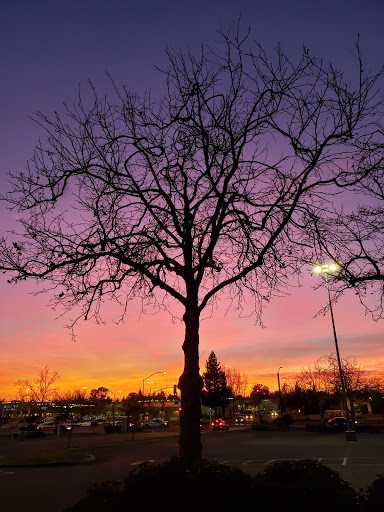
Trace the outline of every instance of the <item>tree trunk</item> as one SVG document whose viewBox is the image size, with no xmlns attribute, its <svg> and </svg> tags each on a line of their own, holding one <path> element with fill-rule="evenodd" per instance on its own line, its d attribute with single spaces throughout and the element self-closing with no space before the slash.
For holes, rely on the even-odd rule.
<svg viewBox="0 0 384 512">
<path fill-rule="evenodd" d="M 191 465 L 197 463 L 201 460 L 202 448 L 200 430 L 201 398 L 201 393 L 203 386 L 203 381 L 199 371 L 199 312 L 197 307 L 187 307 L 183 318 L 185 325 L 185 338 L 183 346 L 184 356 L 184 371 L 179 380 L 178 386 L 181 392 L 180 434 L 179 435 L 179 455 L 186 463 Z"/>
</svg>

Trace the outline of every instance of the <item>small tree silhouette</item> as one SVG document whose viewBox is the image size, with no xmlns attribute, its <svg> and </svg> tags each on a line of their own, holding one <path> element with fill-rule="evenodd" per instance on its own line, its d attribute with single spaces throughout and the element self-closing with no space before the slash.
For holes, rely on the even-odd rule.
<svg viewBox="0 0 384 512">
<path fill-rule="evenodd" d="M 227 386 L 225 371 L 221 367 L 214 352 L 212 351 L 206 362 L 206 371 L 203 375 L 203 379 L 205 388 L 202 401 L 203 405 L 209 406 L 215 410 L 215 416 L 217 413 L 217 408 L 223 408 L 226 404 L 226 399 L 228 398 L 230 391 Z"/>
</svg>

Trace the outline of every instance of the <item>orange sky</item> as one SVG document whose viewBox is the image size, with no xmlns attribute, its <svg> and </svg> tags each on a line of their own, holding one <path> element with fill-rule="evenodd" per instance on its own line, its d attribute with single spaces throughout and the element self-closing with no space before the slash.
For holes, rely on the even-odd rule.
<svg viewBox="0 0 384 512">
<path fill-rule="evenodd" d="M 174 323 L 168 314 L 140 315 L 139 303 L 132 303 L 124 322 L 120 324 L 97 325 L 92 321 L 80 323 L 76 331 L 77 339 L 74 343 L 65 327 L 66 318 L 55 319 L 58 315 L 47 306 L 48 296 L 33 297 L 27 294 L 28 285 L 8 285 L 8 293 L 2 294 L 0 311 L 1 329 L 0 398 L 15 398 L 17 387 L 13 385 L 19 378 L 34 377 L 45 364 L 62 374 L 57 386 L 62 390 L 85 386 L 89 390 L 103 385 L 117 394 L 121 390 L 124 394 L 141 389 L 143 379 L 156 371 L 167 371 L 166 375 L 157 374 L 151 378 L 153 391 L 166 387 L 172 388 L 183 368 L 183 355 L 182 351 L 183 327 L 181 322 Z M 222 365 L 242 372 L 248 377 L 249 385 L 261 383 L 275 389 L 277 369 L 281 366 L 280 376 L 288 378 L 305 367 L 312 365 L 317 358 L 335 351 L 330 316 L 313 317 L 327 298 L 324 290 L 314 291 L 311 287 L 314 277 L 308 277 L 302 288 L 294 288 L 290 297 L 276 299 L 264 313 L 265 328 L 256 325 L 252 317 L 239 318 L 236 312 L 225 312 L 225 300 L 211 317 L 201 322 L 200 335 L 201 372 L 212 349 Z M 374 322 L 367 316 L 354 295 L 349 293 L 334 309 L 338 339 L 342 358 L 353 354 L 366 370 L 384 371 L 383 324 Z M 4 276 L 1 285 L 6 287 Z"/>
</svg>

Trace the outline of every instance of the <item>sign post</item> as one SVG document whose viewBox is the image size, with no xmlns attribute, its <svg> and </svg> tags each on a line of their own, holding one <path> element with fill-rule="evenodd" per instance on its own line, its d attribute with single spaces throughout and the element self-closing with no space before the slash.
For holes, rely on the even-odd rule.
<svg viewBox="0 0 384 512">
<path fill-rule="evenodd" d="M 11 446 L 13 446 L 13 441 L 14 435 L 13 437 L 14 432 L 17 428 L 18 424 L 18 418 L 11 418 L 9 422 L 9 428 L 11 431 Z"/>
<path fill-rule="evenodd" d="M 9 422 L 9 427 L 12 432 L 16 430 L 18 425 L 18 418 L 11 418 Z"/>
</svg>

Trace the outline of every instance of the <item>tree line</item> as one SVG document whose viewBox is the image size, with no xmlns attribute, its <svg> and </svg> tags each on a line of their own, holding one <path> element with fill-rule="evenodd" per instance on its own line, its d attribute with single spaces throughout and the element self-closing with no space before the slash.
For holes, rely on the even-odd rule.
<svg viewBox="0 0 384 512">
<path fill-rule="evenodd" d="M 337 359 L 335 354 L 319 357 L 313 365 L 303 369 L 290 379 L 284 379 L 280 395 L 278 390 L 270 391 L 269 387 L 260 383 L 254 384 L 248 393 L 249 380 L 246 374 L 233 368 L 227 368 L 218 361 L 216 354 L 212 351 L 207 359 L 202 377 L 204 384 L 200 399 L 201 405 L 211 408 L 215 415 L 223 415 L 231 400 L 235 400 L 237 408 L 241 410 L 244 404 L 244 399 L 248 398 L 247 405 L 252 404 L 255 408 L 263 400 L 270 398 L 278 399 L 282 397 L 284 409 L 300 410 L 307 416 L 312 413 L 318 413 L 323 418 L 326 410 L 330 408 L 330 402 L 341 396 L 341 386 Z M 93 411 L 101 413 L 114 403 L 119 403 L 122 410 L 137 410 L 145 400 L 180 400 L 176 387 L 169 395 L 162 391 L 144 397 L 141 390 L 116 397 L 107 387 L 100 386 L 87 393 L 86 388 L 76 388 L 71 391 L 60 391 L 55 385 L 60 376 L 58 370 L 50 370 L 46 365 L 35 379 L 19 379 L 15 384 L 18 388 L 17 395 L 20 401 L 33 402 L 41 406 L 49 401 L 64 405 L 93 405 Z M 355 414 L 355 403 L 359 400 L 368 400 L 373 412 L 384 412 L 384 378 L 380 375 L 372 375 L 366 372 L 353 355 L 341 360 L 344 381 L 349 406 L 354 420 Z"/>
</svg>

